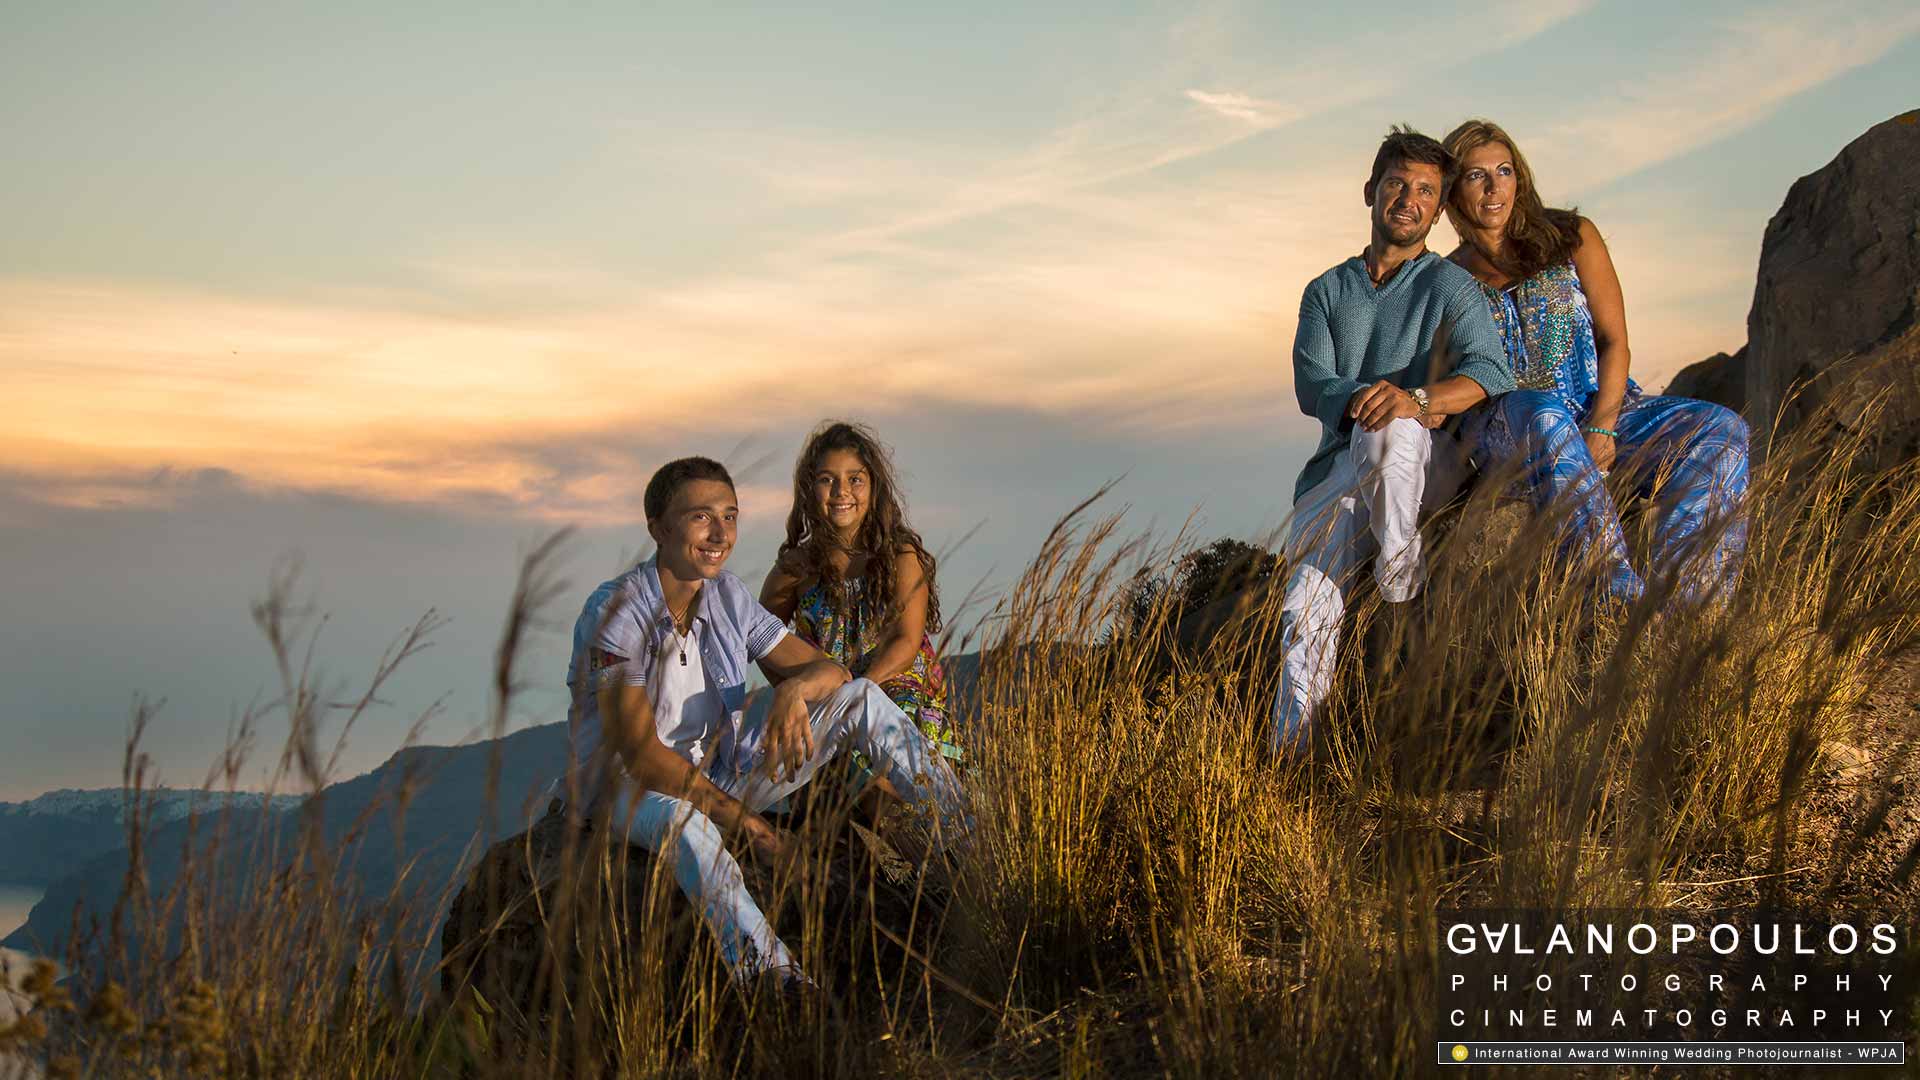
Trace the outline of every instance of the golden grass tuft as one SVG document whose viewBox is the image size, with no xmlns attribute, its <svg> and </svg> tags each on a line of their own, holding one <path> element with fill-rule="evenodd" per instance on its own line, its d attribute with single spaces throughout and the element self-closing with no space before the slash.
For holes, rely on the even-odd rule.
<svg viewBox="0 0 1920 1080">
<path fill-rule="evenodd" d="M 1193 614 L 1176 587 L 1140 592 L 1143 573 L 1189 555 L 1184 537 L 1160 548 L 1090 500 L 1061 520 L 1019 581 L 982 622 L 977 718 L 968 735 L 978 830 L 960 863 L 918 880 L 916 907 L 845 927 L 827 918 L 844 807 L 808 817 L 809 859 L 773 880 L 771 896 L 810 970 L 831 973 L 827 994 L 795 1002 L 730 983 L 660 873 L 634 898 L 617 856 L 583 845 L 577 876 L 542 903 L 541 921 L 566 948 L 545 972 L 546 1004 L 416 993 L 439 974 L 413 966 L 451 884 L 419 881 L 387 898 L 358 898 L 333 891 L 352 851 L 300 830 L 291 851 L 254 852 L 242 891 L 208 880 L 214 857 L 199 853 L 160 896 L 145 890 L 136 812 L 134 872 L 110 927 L 70 957 L 76 1003 L 44 979 L 37 1011 L 0 1032 L 0 1048 L 47 1053 L 69 1075 L 339 1076 L 832 1075 L 1394 1075 L 1424 1067 L 1436 912 L 1449 905 L 1591 909 L 1711 902 L 1677 884 L 1702 865 L 1801 905 L 1888 910 L 1912 927 L 1912 851 L 1899 864 L 1907 901 L 1845 892 L 1846 874 L 1797 873 L 1806 859 L 1841 861 L 1888 826 L 1885 811 L 1852 819 L 1854 834 L 1809 845 L 1815 791 L 1834 747 L 1861 741 L 1860 705 L 1913 652 L 1920 626 L 1920 463 L 1879 464 L 1871 413 L 1780 440 L 1754 480 L 1747 568 L 1733 597 L 1698 610 L 1655 602 L 1629 612 L 1596 605 L 1580 570 L 1554 569 L 1551 521 L 1530 521 L 1482 491 L 1449 516 L 1418 619 L 1392 626 L 1368 597 L 1355 601 L 1336 694 L 1306 756 L 1278 764 L 1266 752 L 1282 574 Z M 286 775 L 316 789 L 333 777 L 315 742 L 317 703 L 284 580 L 256 613 L 279 658 L 294 738 L 282 760 Z M 495 676 L 496 731 L 513 712 L 518 642 L 556 597 L 549 545 L 527 561 Z M 361 702 L 433 631 L 431 617 L 397 645 Z M 127 785 L 137 808 L 142 782 L 135 733 Z M 404 790 L 367 818 L 405 808 Z M 1885 768 L 1913 775 L 1911 751 Z"/>
</svg>

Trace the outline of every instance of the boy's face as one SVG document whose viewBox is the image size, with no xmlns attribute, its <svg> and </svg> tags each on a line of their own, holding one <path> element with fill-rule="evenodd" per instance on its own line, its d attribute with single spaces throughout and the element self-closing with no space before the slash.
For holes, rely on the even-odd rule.
<svg viewBox="0 0 1920 1080">
<path fill-rule="evenodd" d="M 1440 167 L 1433 164 L 1397 162 L 1386 167 L 1372 191 L 1368 193 L 1374 233 L 1397 247 L 1409 247 L 1423 242 L 1440 210 L 1444 180 Z"/>
<path fill-rule="evenodd" d="M 662 518 L 648 522 L 648 531 L 657 544 L 659 567 L 682 579 L 712 579 L 722 570 L 737 539 L 738 506 L 734 489 L 722 481 L 702 479 L 684 483 L 674 496 Z"/>
</svg>

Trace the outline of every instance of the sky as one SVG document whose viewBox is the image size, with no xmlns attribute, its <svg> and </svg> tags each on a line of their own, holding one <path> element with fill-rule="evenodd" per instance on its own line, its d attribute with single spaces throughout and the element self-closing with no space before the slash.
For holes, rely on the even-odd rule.
<svg viewBox="0 0 1920 1080">
<path fill-rule="evenodd" d="M 938 555 L 945 604 L 979 615 L 1025 564 L 1059 514 L 1107 482 L 1130 531 L 1263 538 L 1284 521 L 1293 478 L 1318 435 L 1292 395 L 1289 354 L 1301 288 L 1367 241 L 1361 190 L 1379 137 L 1403 121 L 1437 136 L 1470 115 L 1496 119 L 1522 144 L 1550 204 L 1579 206 L 1604 233 L 1625 287 L 1636 379 L 1656 389 L 1684 364 L 1742 344 L 1761 235 L 1788 188 L 1872 124 L 1920 103 L 1920 11 L 1906 0 L 1752 5 L 1486 0 L 1383 10 L 1343 4 L 570 4 L 12 4 L 0 16 L 0 206 L 0 597 L 0 799 L 117 782 L 135 696 L 164 702 L 143 743 L 166 783 L 200 782 L 244 712 L 273 705 L 279 676 L 250 612 L 278 567 L 299 565 L 298 595 L 326 617 L 311 651 L 325 684 L 348 697 L 397 635 L 429 609 L 447 620 L 346 738 L 341 775 L 373 768 L 409 736 L 454 743 L 487 724 L 489 667 L 522 554 L 565 526 L 564 584 L 527 650 L 514 726 L 563 718 L 564 630 L 587 591 L 645 550 L 639 494 L 655 466 L 690 452 L 721 457 L 739 478 L 744 528 L 731 566 L 756 587 L 777 545 L 800 439 L 823 417 L 867 420 L 895 447 L 913 520 Z M 263 781 L 280 729 L 267 717 L 247 777 Z"/>
</svg>

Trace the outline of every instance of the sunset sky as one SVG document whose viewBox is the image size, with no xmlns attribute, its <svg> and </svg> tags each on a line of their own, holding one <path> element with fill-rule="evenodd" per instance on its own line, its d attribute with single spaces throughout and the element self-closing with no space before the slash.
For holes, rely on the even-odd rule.
<svg viewBox="0 0 1920 1080">
<path fill-rule="evenodd" d="M 277 562 L 298 554 L 306 592 L 330 617 L 315 654 L 330 675 L 357 683 L 388 640 L 430 606 L 453 620 L 352 736 L 343 771 L 360 772 L 390 755 L 419 711 L 444 698 L 427 738 L 458 741 L 484 721 L 486 669 L 519 554 L 555 527 L 578 524 L 557 624 L 644 543 L 638 492 L 661 461 L 702 451 L 736 467 L 746 520 L 733 567 L 756 586 L 773 553 L 800 435 L 827 415 L 867 419 L 894 445 L 949 603 L 1006 584 L 1060 513 L 1111 478 L 1135 528 L 1171 532 L 1198 509 L 1197 535 L 1258 537 L 1277 525 L 1316 431 L 1292 399 L 1288 356 L 1301 287 L 1367 240 L 1360 190 L 1378 138 L 1396 121 L 1439 135 L 1468 115 L 1492 117 L 1520 139 L 1552 204 L 1578 204 L 1605 233 L 1625 285 L 1637 378 L 1656 388 L 1683 364 L 1741 344 L 1762 231 L 1790 185 L 1872 124 L 1920 103 L 1920 10 L 1909 1 L 1751 4 L 1484 2 L 1382 8 L 1348 4 L 778 5 L 26 4 L 0 14 L 0 205 L 0 595 L 0 799 L 116 782 L 132 696 L 167 700 L 147 744 L 169 782 L 197 783 L 242 708 L 275 696 L 271 659 L 248 614 Z M 564 646 L 553 628 L 537 642 L 520 724 L 560 718 Z"/>
</svg>

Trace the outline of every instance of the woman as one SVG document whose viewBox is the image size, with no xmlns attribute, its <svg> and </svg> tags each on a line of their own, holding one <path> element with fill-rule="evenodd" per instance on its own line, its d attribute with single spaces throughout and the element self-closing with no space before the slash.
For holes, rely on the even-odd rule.
<svg viewBox="0 0 1920 1080">
<path fill-rule="evenodd" d="M 860 676 L 879 684 L 900 709 L 956 764 L 964 758 L 950 725 L 945 676 L 931 640 L 941 627 L 934 559 L 906 519 L 887 450 L 866 426 L 828 421 L 811 434 L 798 459 L 786 538 L 761 593 L 762 606 L 792 623 L 795 633 Z"/>
<path fill-rule="evenodd" d="M 1678 397 L 1646 397 L 1629 376 L 1630 355 L 1622 290 L 1604 242 L 1593 223 L 1574 211 L 1544 207 L 1525 158 L 1508 134 L 1490 121 L 1470 120 L 1449 133 L 1444 145 L 1454 161 L 1446 212 L 1463 243 L 1448 257 L 1475 276 L 1491 310 L 1520 386 L 1484 411 L 1486 457 L 1520 463 L 1537 506 L 1555 505 L 1568 514 L 1568 551 L 1606 564 L 1610 596 L 1629 604 L 1645 593 L 1645 581 L 1629 562 L 1617 511 L 1601 479 L 1616 467 L 1629 471 L 1633 494 L 1654 499 L 1651 571 L 1680 578 L 1672 583 L 1681 596 L 1700 601 L 1732 588 L 1745 548 L 1744 497 L 1748 479 L 1747 426 L 1736 413 L 1713 403 Z"/>
</svg>

